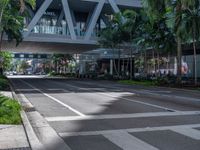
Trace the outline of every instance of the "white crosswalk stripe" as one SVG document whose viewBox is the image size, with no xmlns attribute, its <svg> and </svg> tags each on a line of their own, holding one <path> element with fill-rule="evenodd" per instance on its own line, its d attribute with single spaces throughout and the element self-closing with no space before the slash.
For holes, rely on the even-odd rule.
<svg viewBox="0 0 200 150">
<path fill-rule="evenodd" d="M 191 138 L 196 140 L 200 140 L 200 131 L 195 129 L 184 127 L 178 127 L 180 128 L 177 127 L 173 129 L 170 129 L 175 132 L 183 135 Z"/>
<path fill-rule="evenodd" d="M 121 132 L 115 132 L 108 134 L 104 134 L 103 136 L 105 137 L 113 143 L 120 147 L 124 150 L 158 150 L 158 149 L 147 143 L 135 137 L 124 131 L 119 131 Z"/>
</svg>

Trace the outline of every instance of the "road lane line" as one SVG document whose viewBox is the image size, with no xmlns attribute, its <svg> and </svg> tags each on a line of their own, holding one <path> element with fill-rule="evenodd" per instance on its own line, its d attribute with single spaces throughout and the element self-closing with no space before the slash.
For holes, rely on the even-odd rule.
<svg viewBox="0 0 200 150">
<path fill-rule="evenodd" d="M 181 111 L 179 112 L 157 112 L 143 113 L 125 114 L 102 115 L 95 115 L 77 116 L 64 116 L 50 117 L 46 117 L 45 119 L 50 122 L 65 121 L 85 120 L 95 120 L 112 119 L 120 119 L 137 118 L 154 117 L 159 117 L 164 116 L 162 117 L 173 116 L 178 116 L 195 115 L 199 115 L 200 113 L 200 111 Z"/>
<path fill-rule="evenodd" d="M 172 109 L 170 108 L 157 105 L 144 102 L 140 101 L 127 98 L 125 98 L 121 97 L 119 98 L 124 100 L 133 102 L 141 104 L 148 106 L 155 107 L 156 108 L 163 109 L 168 111 L 179 112 L 178 110 Z M 114 98 L 112 97 L 116 97 L 110 94 L 104 93 L 100 93 L 100 94 L 108 96 Z"/>
<path fill-rule="evenodd" d="M 103 136 L 113 143 L 115 144 L 124 150 L 159 150 L 155 147 L 154 147 L 151 145 L 133 136 L 128 133 L 123 131 L 118 131 L 120 132 L 115 132 L 107 134 L 103 134 Z"/>
<path fill-rule="evenodd" d="M 140 91 L 137 90 L 137 91 L 134 89 L 130 89 L 133 91 L 138 94 L 144 95 L 142 94 L 147 94 L 155 96 L 162 96 L 166 98 L 171 98 L 175 99 L 173 98 L 184 100 L 198 102 L 200 102 L 200 99 L 196 98 L 187 97 L 172 95 L 168 95 L 170 94 L 169 92 L 167 96 L 166 94 L 160 94 L 159 95 L 159 91 L 152 91 L 144 89 L 140 89 Z M 116 87 L 106 86 L 101 84 L 99 85 L 105 88 L 108 88 L 119 89 L 127 91 L 127 87 L 121 87 L 118 85 L 114 86 Z M 75 81 L 78 83 L 84 84 L 87 85 L 95 85 L 92 83 L 87 83 Z M 190 92 L 194 92 L 192 91 L 193 90 L 189 91 Z M 185 91 L 182 88 L 181 90 Z M 173 89 L 175 88 L 170 88 Z M 185 90 L 187 91 L 188 92 L 188 90 Z M 154 93 L 157 92 L 158 92 L 158 93 Z M 158 88 L 160 88 L 159 86 Z M 128 90 L 130 90 L 129 88 Z M 178 90 L 180 90 L 179 88 Z"/>
<path fill-rule="evenodd" d="M 114 132 L 125 131 L 129 133 L 139 132 L 156 131 L 160 131 L 171 130 L 179 128 L 199 128 L 200 126 L 200 124 L 190 124 L 186 125 L 182 125 L 170 126 L 152 127 L 136 128 L 123 129 L 109 130 L 94 131 L 90 131 L 74 132 L 63 132 L 58 134 L 63 137 L 74 136 L 85 136 L 96 135 L 109 134 Z"/>
<path fill-rule="evenodd" d="M 80 116 L 84 117 L 85 115 L 77 110 L 66 104 L 57 99 L 52 96 L 48 94 L 43 92 L 39 89 L 26 82 L 22 80 L 20 81 L 24 83 L 27 85 L 37 91 L 48 97 L 58 103 L 62 105 L 75 113 Z"/>
<path fill-rule="evenodd" d="M 119 97 L 119 98 L 124 100 L 133 102 L 141 104 L 148 106 L 149 106 L 165 110 L 169 111 L 178 112 L 180 111 L 178 110 L 172 109 L 170 108 L 157 105 L 153 104 L 140 101 L 130 99 L 121 97 Z M 85 88 L 83 88 L 69 84 L 64 84 L 67 85 L 69 87 L 70 87 L 83 90 L 88 91 L 92 90 L 91 89 Z M 116 98 L 116 96 L 110 94 L 104 93 L 96 93 L 99 94 L 104 95 L 109 97 Z M 107 92 L 109 91 L 103 90 L 99 90 L 101 89 L 97 90 L 103 92 Z M 132 92 L 131 94 L 133 94 Z"/>
<path fill-rule="evenodd" d="M 186 127 L 178 127 L 180 128 L 175 128 L 171 130 L 175 132 L 186 136 L 196 140 L 200 140 L 200 131 L 198 130 Z"/>
</svg>

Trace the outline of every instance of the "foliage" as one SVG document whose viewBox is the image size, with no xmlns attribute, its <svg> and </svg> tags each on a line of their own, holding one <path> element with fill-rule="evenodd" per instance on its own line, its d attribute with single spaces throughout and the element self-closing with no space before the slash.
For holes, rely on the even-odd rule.
<svg viewBox="0 0 200 150">
<path fill-rule="evenodd" d="M 36 4 L 36 1 L 34 0 L 1 0 L 0 3 L 0 23 L 1 41 L 2 44 L 2 38 L 4 33 L 8 36 L 8 39 L 9 41 L 16 40 L 16 45 L 17 45 L 22 41 L 23 37 L 22 38 L 22 33 L 24 26 L 24 17 L 27 17 L 28 11 L 26 11 L 26 5 L 28 5 L 34 8 Z"/>
<path fill-rule="evenodd" d="M 10 69 L 12 60 L 12 56 L 10 52 L 6 52 L 2 51 L 0 53 L 0 58 L 3 60 L 0 62 L 0 66 L 2 66 L 3 70 L 6 71 Z"/>
<path fill-rule="evenodd" d="M 8 80 L 4 78 L 0 78 L 0 90 L 5 91 L 9 90 L 10 89 Z"/>
<path fill-rule="evenodd" d="M 71 71 L 73 67 L 73 65 L 70 65 L 70 62 L 75 62 L 75 57 L 74 59 L 73 55 L 69 54 L 54 54 L 52 57 L 52 58 L 55 68 L 54 68 L 56 73 L 60 73 L 62 72 L 61 68 L 66 68 L 64 69 L 69 68 L 70 68 Z M 65 71 L 64 72 L 65 74 Z"/>
<path fill-rule="evenodd" d="M 2 95 L 0 95 L 0 124 L 20 124 L 21 122 L 20 112 L 21 108 L 20 104 L 15 100 L 9 98 Z"/>
<path fill-rule="evenodd" d="M 23 60 L 19 66 L 18 71 L 21 72 L 21 70 L 24 74 L 29 67 L 30 67 L 28 63 L 24 60 Z"/>
</svg>

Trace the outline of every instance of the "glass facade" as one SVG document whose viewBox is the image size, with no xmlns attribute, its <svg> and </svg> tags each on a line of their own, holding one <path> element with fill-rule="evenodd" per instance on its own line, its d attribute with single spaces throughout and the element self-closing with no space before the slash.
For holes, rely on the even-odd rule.
<svg viewBox="0 0 200 150">
<path fill-rule="evenodd" d="M 36 25 L 32 31 L 34 33 L 50 34 L 63 35 L 69 36 L 70 34 L 65 18 L 63 15 L 63 19 L 59 20 L 60 12 L 52 11 L 47 11 L 42 17 Z M 87 27 L 88 19 L 88 13 L 82 13 L 76 12 L 74 13 L 75 21 L 76 23 L 74 24 L 75 32 L 76 35 L 82 37 L 85 35 Z M 92 34 L 92 37 L 98 37 L 101 30 L 102 29 L 106 27 L 106 26 L 102 19 L 100 18 L 99 18 Z"/>
</svg>

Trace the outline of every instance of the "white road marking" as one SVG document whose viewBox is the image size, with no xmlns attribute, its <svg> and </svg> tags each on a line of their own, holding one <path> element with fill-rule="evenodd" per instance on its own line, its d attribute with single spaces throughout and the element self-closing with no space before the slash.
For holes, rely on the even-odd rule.
<svg viewBox="0 0 200 150">
<path fill-rule="evenodd" d="M 65 121 L 84 120 L 94 120 L 111 119 L 120 119 L 127 118 L 125 119 L 132 118 L 140 118 L 151 117 L 172 116 L 177 116 L 194 115 L 199 115 L 200 113 L 200 111 L 181 111 L 179 112 L 158 112 L 142 113 L 126 114 L 121 114 L 105 115 L 93 115 L 77 116 L 66 116 L 50 117 L 46 117 L 45 119 L 50 122 Z"/>
<path fill-rule="evenodd" d="M 200 140 L 200 131 L 198 130 L 186 127 L 178 127 L 180 128 L 175 128 L 171 130 L 175 132 L 186 136 L 196 140 Z"/>
<path fill-rule="evenodd" d="M 156 105 L 149 103 L 144 102 L 131 99 L 121 97 L 119 98 L 124 100 L 133 102 L 141 104 L 148 106 L 155 107 L 155 108 L 164 109 L 164 110 L 178 112 L 178 110 L 172 109 L 170 108 L 157 105 Z M 91 89 L 85 88 L 83 88 L 69 84 L 64 84 L 67 85 L 69 87 L 70 87 L 83 90 L 88 91 L 92 90 Z M 116 96 L 110 94 L 104 93 L 96 93 L 99 94 L 107 96 L 114 98 L 116 98 Z M 99 88 L 99 91 L 104 92 L 109 92 L 106 90 L 100 90 Z M 129 94 L 133 94 L 135 93 L 131 93 Z"/>
<path fill-rule="evenodd" d="M 93 131 L 89 131 L 75 132 L 67 132 L 59 133 L 59 135 L 63 137 L 74 136 L 84 136 L 93 135 L 97 135 L 112 134 L 114 132 L 116 132 L 125 131 L 130 133 L 139 132 L 156 131 L 173 130 L 173 129 L 182 128 L 199 128 L 200 126 L 200 124 L 187 124 L 189 125 L 185 125 L 169 126 L 153 127 L 137 128 L 122 129 L 110 130 Z"/>
<path fill-rule="evenodd" d="M 86 116 L 85 115 L 77 110 L 66 104 L 55 98 L 48 94 L 43 92 L 39 89 L 38 89 L 30 84 L 22 80 L 20 81 L 22 82 L 29 86 L 35 90 L 50 98 L 51 99 L 60 104 L 72 111 L 78 115 L 84 117 L 82 116 Z"/>
<path fill-rule="evenodd" d="M 166 98 L 174 98 L 172 99 L 176 98 L 177 99 L 191 101 L 200 102 L 200 99 L 196 98 L 186 97 L 173 95 L 169 95 L 156 93 L 155 92 L 160 92 L 158 91 L 153 92 L 152 90 L 150 93 L 150 90 L 142 89 L 139 90 L 141 91 L 132 89 L 131 90 L 140 95 L 147 94 L 155 96 L 162 96 Z M 114 87 L 106 86 L 101 84 L 99 85 L 105 88 L 108 88 L 119 89 L 127 91 L 127 88 L 120 87 L 117 85 Z M 79 81 L 79 82 L 77 81 L 75 82 L 81 83 L 87 85 L 95 85 L 92 83 L 87 83 L 83 82 L 85 83 Z M 186 90 L 182 89 L 180 90 L 189 92 L 193 92 L 195 91 Z M 173 88 L 171 89 L 179 90 L 181 89 L 179 89 Z"/>
<path fill-rule="evenodd" d="M 178 112 L 178 110 L 173 109 L 166 107 L 161 106 L 153 104 L 140 101 L 127 98 L 125 98 L 121 97 L 119 98 L 124 100 L 133 102 L 141 104 L 148 106 L 155 107 L 155 108 L 164 109 L 164 110 Z M 111 97 L 116 97 L 110 94 L 105 93 L 101 93 L 99 94 L 105 95 Z"/>
<path fill-rule="evenodd" d="M 107 134 L 103 134 L 104 138 L 105 137 L 113 143 L 120 147 L 124 150 L 158 150 L 158 149 L 147 143 L 133 136 L 128 133 L 123 131 L 118 131 L 120 132 L 116 132 Z"/>
</svg>

